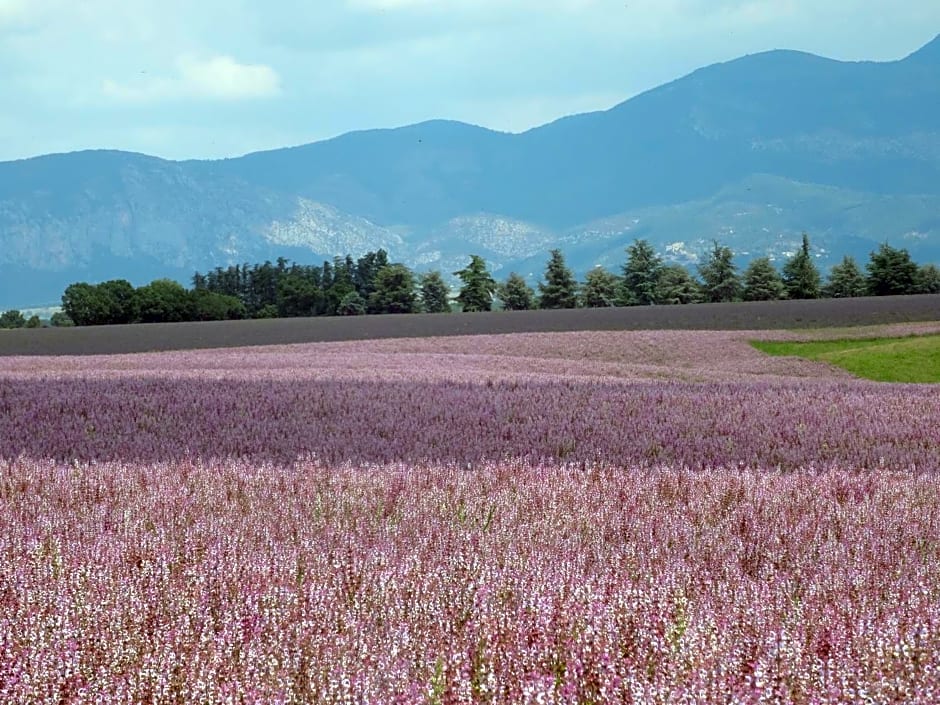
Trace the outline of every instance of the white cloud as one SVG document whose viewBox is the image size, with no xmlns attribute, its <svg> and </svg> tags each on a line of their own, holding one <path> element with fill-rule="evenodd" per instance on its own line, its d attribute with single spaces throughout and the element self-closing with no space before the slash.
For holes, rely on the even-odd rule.
<svg viewBox="0 0 940 705">
<path fill-rule="evenodd" d="M 204 62 L 185 57 L 180 59 L 179 68 L 182 82 L 203 96 L 221 99 L 236 99 L 266 97 L 274 96 L 280 92 L 280 78 L 276 71 L 269 66 L 242 64 L 227 56 L 219 56 Z"/>
<path fill-rule="evenodd" d="M 172 77 L 152 77 L 142 72 L 138 81 L 123 83 L 108 79 L 103 82 L 102 91 L 109 98 L 127 102 L 151 102 L 189 98 L 231 101 L 273 97 L 280 93 L 281 79 L 277 72 L 267 65 L 239 63 L 230 56 L 217 56 L 202 61 L 185 55 L 176 61 L 176 75 Z"/>
<path fill-rule="evenodd" d="M 0 0 L 0 82 L 4 99 L 0 120 L 0 160 L 62 149 L 108 146 L 177 157 L 224 156 L 282 144 L 305 142 L 353 130 L 402 124 L 433 118 L 453 118 L 506 130 L 521 130 L 566 114 L 606 107 L 707 64 L 774 48 L 798 49 L 842 59 L 896 60 L 934 37 L 940 28 L 940 1 L 923 0 L 673 0 L 272 0 Z M 219 110 L 224 109 L 227 137 L 219 133 Z"/>
</svg>

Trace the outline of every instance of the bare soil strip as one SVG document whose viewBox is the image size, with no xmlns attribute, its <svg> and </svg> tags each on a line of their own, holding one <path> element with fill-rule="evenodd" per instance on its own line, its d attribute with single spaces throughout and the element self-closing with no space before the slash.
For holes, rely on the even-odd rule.
<svg viewBox="0 0 940 705">
<path fill-rule="evenodd" d="M 694 305 L 463 314 L 429 314 L 184 323 L 0 331 L 0 355 L 91 355 L 339 341 L 546 332 L 642 330 L 772 330 L 838 328 L 940 320 L 940 295 Z"/>
</svg>

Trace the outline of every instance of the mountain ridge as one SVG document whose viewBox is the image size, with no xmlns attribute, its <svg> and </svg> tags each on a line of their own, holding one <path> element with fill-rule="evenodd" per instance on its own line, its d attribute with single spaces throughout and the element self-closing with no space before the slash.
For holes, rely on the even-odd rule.
<svg viewBox="0 0 940 705">
<path fill-rule="evenodd" d="M 48 301 L 56 287 L 87 277 L 121 277 L 121 264 L 145 278 L 282 255 L 309 261 L 381 247 L 412 266 L 449 268 L 479 247 L 498 271 L 534 267 L 535 249 L 567 245 L 579 270 L 610 261 L 610 254 L 637 236 L 649 236 L 657 247 L 735 239 L 734 212 L 756 213 L 761 224 L 747 230 L 757 240 L 762 228 L 776 229 L 781 253 L 803 229 L 826 242 L 824 255 L 836 256 L 840 239 L 855 253 L 860 243 L 896 239 L 928 259 L 940 258 L 940 227 L 925 204 L 940 198 L 940 36 L 903 59 L 891 62 L 844 62 L 786 49 L 763 52 L 704 67 L 604 110 L 565 117 L 520 133 L 506 133 L 451 120 L 430 120 L 411 125 L 347 133 L 327 140 L 218 160 L 170 160 L 114 149 L 37 156 L 0 165 L 0 307 Z M 868 230 L 839 210 L 854 199 L 892 210 Z M 776 192 L 807 195 L 804 207 L 794 195 L 783 221 L 765 207 Z M 639 217 L 640 223 L 599 240 L 590 224 L 605 221 L 627 223 Z M 734 192 L 741 208 L 725 213 L 721 194 Z M 27 293 L 31 277 L 43 285 Z"/>
</svg>

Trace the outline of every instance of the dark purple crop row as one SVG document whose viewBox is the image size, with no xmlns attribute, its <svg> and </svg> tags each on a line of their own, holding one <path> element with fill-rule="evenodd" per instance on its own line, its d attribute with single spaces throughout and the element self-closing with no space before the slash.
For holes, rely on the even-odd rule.
<svg viewBox="0 0 940 705">
<path fill-rule="evenodd" d="M 936 470 L 940 464 L 940 396 L 935 388 L 842 382 L 656 383 L 566 379 L 556 382 L 502 379 L 484 383 L 408 380 L 239 380 L 124 378 L 102 379 L 0 379 L 0 455 L 63 460 L 151 462 L 184 458 L 217 459 L 244 458 L 288 463 L 311 456 L 327 462 L 388 462 L 471 463 L 509 458 L 638 466 L 796 468 Z"/>
</svg>

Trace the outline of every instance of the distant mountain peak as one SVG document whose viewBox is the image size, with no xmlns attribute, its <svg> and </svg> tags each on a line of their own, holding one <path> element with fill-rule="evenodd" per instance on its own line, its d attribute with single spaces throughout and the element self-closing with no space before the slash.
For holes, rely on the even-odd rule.
<svg viewBox="0 0 940 705">
<path fill-rule="evenodd" d="M 933 40 L 906 58 L 906 61 L 914 61 L 922 63 L 928 63 L 940 65 L 940 33 Z"/>
<path fill-rule="evenodd" d="M 600 264 L 616 269 L 629 242 L 645 238 L 671 258 L 691 264 L 716 238 L 742 256 L 789 256 L 807 230 L 824 265 L 847 253 L 863 260 L 886 237 L 905 245 L 917 261 L 940 262 L 940 36 L 903 61 L 840 61 L 788 50 L 766 52 L 707 67 L 606 110 L 565 118 L 521 134 L 502 133 L 454 121 L 434 120 L 398 128 L 360 131 L 299 147 L 256 153 L 229 160 L 172 162 L 122 152 L 92 151 L 0 163 L 0 310 L 56 301 L 69 283 L 124 278 L 139 284 L 167 275 L 186 281 L 196 270 L 283 257 L 307 262 L 384 248 L 395 259 L 417 268 L 459 269 L 471 251 L 485 257 L 493 271 L 539 272 L 549 249 L 562 248 L 575 272 Z"/>
</svg>

